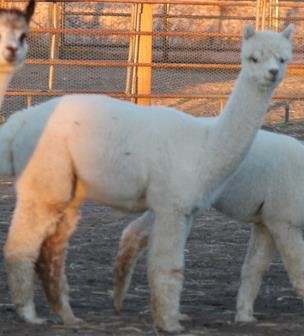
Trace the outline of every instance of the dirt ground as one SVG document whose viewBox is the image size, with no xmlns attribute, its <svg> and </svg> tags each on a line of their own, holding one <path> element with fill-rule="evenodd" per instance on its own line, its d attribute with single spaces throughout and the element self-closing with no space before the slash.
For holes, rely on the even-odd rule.
<svg viewBox="0 0 304 336">
<path fill-rule="evenodd" d="M 184 323 L 185 331 L 180 335 L 241 336 L 275 336 L 280 335 L 299 336 L 304 334 L 303 304 L 291 287 L 285 271 L 278 256 L 275 257 L 269 271 L 266 275 L 255 306 L 256 316 L 259 322 L 252 324 L 234 324 L 233 320 L 240 270 L 245 253 L 250 227 L 227 218 L 215 211 L 211 210 L 196 220 L 186 247 L 186 264 L 184 288 L 181 303 L 181 311 L 191 316 L 192 320 Z M 113 210 L 88 201 L 83 207 L 82 212 L 83 216 L 78 229 L 71 242 L 67 262 L 67 272 L 71 288 L 71 302 L 76 315 L 87 322 L 79 328 L 65 328 L 50 311 L 40 288 L 37 283 L 36 301 L 39 313 L 50 320 L 43 326 L 34 327 L 24 323 L 17 318 L 9 299 L 2 253 L 0 257 L 0 335 L 15 336 L 62 336 L 83 335 L 88 336 L 117 335 L 121 336 L 160 335 L 165 334 L 153 329 L 149 305 L 149 294 L 146 276 L 145 257 L 140 260 L 122 312 L 119 316 L 112 309 L 111 301 L 113 272 L 112 268 L 120 234 L 125 226 L 135 215 L 120 217 Z M 15 202 L 12 180 L 3 180 L 0 184 L 0 245 L 3 245 Z M 299 127 L 295 128 L 299 134 Z M 276 131 L 281 129 L 277 126 Z"/>
</svg>

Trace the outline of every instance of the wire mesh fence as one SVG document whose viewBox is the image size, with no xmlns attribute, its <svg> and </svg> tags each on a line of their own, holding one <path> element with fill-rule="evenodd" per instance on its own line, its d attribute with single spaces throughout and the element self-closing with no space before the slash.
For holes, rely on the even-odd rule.
<svg viewBox="0 0 304 336">
<path fill-rule="evenodd" d="M 241 0 L 229 1 L 153 0 L 148 3 L 143 3 L 138 0 L 100 1 L 87 1 L 62 1 L 54 2 L 38 1 L 29 39 L 29 52 L 26 64 L 14 77 L 4 102 L 1 114 L 2 120 L 15 111 L 58 95 L 69 93 L 90 93 L 107 94 L 136 102 L 169 105 L 196 115 L 218 115 L 232 88 L 240 67 L 240 51 L 242 30 L 245 23 L 251 23 L 261 28 L 281 29 L 292 21 L 296 24 L 294 59 L 289 69 L 289 73 L 284 82 L 277 91 L 268 121 L 280 121 L 285 118 L 287 111 L 290 118 L 303 118 L 304 83 L 302 84 L 303 70 L 303 55 L 304 1 L 290 1 L 268 0 L 247 1 Z M 24 7 L 24 1 L 2 1 L 2 5 L 8 7 Z M 147 18 L 151 13 L 151 27 L 146 25 Z M 148 9 L 146 18 L 142 21 L 142 15 Z"/>
</svg>

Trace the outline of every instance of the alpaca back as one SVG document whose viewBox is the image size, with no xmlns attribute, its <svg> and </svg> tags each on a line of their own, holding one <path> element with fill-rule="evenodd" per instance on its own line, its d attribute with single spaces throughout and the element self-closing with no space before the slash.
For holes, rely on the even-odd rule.
<svg viewBox="0 0 304 336">
<path fill-rule="evenodd" d="M 48 121 L 52 113 L 60 98 L 56 98 L 51 100 L 46 103 L 40 105 L 36 105 L 26 110 L 20 112 L 18 113 L 23 114 L 22 118 L 23 122 L 21 123 L 20 127 L 13 140 L 11 149 L 12 153 L 13 162 L 14 170 L 15 175 L 19 175 L 27 163 L 31 156 Z"/>
<path fill-rule="evenodd" d="M 258 215 L 263 220 L 276 217 L 282 219 L 285 217 L 290 219 L 296 216 L 295 221 L 299 223 L 300 217 L 304 218 L 304 209 L 302 212 L 304 201 L 304 145 L 292 137 L 260 130 L 257 135 L 253 144 L 245 159 L 241 164 L 239 168 L 225 184 L 220 195 L 214 203 L 215 208 L 229 216 L 242 221 L 251 222 L 256 221 Z"/>
<path fill-rule="evenodd" d="M 29 159 L 34 150 L 40 136 L 46 124 L 48 119 L 57 103 L 58 99 L 53 99 L 46 104 L 37 105 L 24 110 L 19 111 L 10 116 L 6 122 L 0 127 L 0 175 L 7 176 L 15 176 L 19 175 Z"/>
<path fill-rule="evenodd" d="M 176 167 L 183 167 L 185 161 L 190 162 L 199 159 L 198 151 L 206 141 L 207 128 L 199 123 L 196 118 L 179 111 L 164 107 L 143 107 L 117 100 L 106 96 L 80 95 L 61 98 L 55 108 L 39 141 L 30 163 L 22 176 L 22 179 L 34 177 L 36 171 L 44 172 L 64 171 L 60 165 L 68 166 L 69 162 L 73 162 L 81 179 L 87 184 L 89 197 L 107 203 L 108 199 L 114 199 L 113 204 L 120 208 L 138 210 L 136 202 L 144 194 L 152 180 L 160 186 L 169 180 L 173 160 Z M 62 157 L 62 161 L 58 160 L 58 151 L 65 151 L 64 146 L 69 154 Z M 128 201 L 119 203 L 113 195 L 118 195 L 119 199 L 132 199 Z M 58 138 L 60 149 L 54 143 Z M 49 168 L 52 161 L 52 169 Z M 199 168 L 198 163 L 194 166 Z M 58 181 L 61 177 L 57 175 Z M 100 191 L 106 193 L 101 195 Z"/>
<path fill-rule="evenodd" d="M 20 129 L 24 121 L 25 117 L 25 113 L 17 112 L 8 118 L 8 120 L 1 126 L 0 131 L 0 174 L 3 176 L 10 176 L 14 175 L 14 172 L 12 158 L 12 153 L 11 149 L 12 143 L 17 133 Z"/>
</svg>

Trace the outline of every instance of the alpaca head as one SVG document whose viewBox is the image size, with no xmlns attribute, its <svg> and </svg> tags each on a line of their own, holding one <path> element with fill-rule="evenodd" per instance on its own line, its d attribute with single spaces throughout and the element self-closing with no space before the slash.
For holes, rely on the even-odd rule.
<svg viewBox="0 0 304 336">
<path fill-rule="evenodd" d="M 291 38 L 294 30 L 293 25 L 290 25 L 281 32 L 280 33 L 271 31 L 256 32 L 251 25 L 246 25 L 244 29 L 242 51 L 241 56 L 242 66 L 242 70 L 253 85 L 254 83 L 261 89 L 275 88 L 280 82 L 284 76 L 287 64 L 292 56 L 292 47 Z"/>
<path fill-rule="evenodd" d="M 26 39 L 28 31 L 28 26 L 35 9 L 35 0 L 30 0 L 27 6 L 24 11 L 16 9 L 0 9 L 0 66 L 15 67 L 22 65 L 24 61 L 26 56 L 27 48 L 27 43 Z"/>
</svg>

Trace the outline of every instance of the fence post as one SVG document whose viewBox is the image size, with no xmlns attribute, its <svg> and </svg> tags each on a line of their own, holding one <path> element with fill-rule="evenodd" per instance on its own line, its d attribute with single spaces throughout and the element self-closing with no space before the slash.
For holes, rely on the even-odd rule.
<svg viewBox="0 0 304 336">
<path fill-rule="evenodd" d="M 280 18 L 280 13 L 279 0 L 270 0 L 270 15 L 269 20 L 270 22 L 269 27 L 275 30 L 276 31 L 278 31 Z"/>
<path fill-rule="evenodd" d="M 140 65 L 137 69 L 137 94 L 143 94 L 147 95 L 151 94 L 152 72 L 151 67 L 140 67 Z M 139 38 L 138 63 L 152 63 L 152 35 L 140 35 Z M 153 27 L 153 15 L 152 4 L 145 4 L 147 3 L 141 5 L 140 22 L 140 31 L 148 32 L 152 33 Z M 138 98 L 136 102 L 143 105 L 151 105 L 151 98 Z"/>
<path fill-rule="evenodd" d="M 265 22 L 267 3 L 266 5 L 267 0 L 257 0 L 256 5 L 256 29 L 259 30 L 264 30 L 265 28 Z"/>
<path fill-rule="evenodd" d="M 58 10 L 57 6 L 58 6 L 57 2 L 52 2 L 49 6 L 49 24 L 50 28 L 58 28 Z M 51 35 L 50 42 L 50 53 L 49 57 L 51 61 L 57 58 L 58 54 L 58 37 L 56 33 L 52 33 Z M 54 86 L 54 72 L 55 70 L 54 65 L 50 65 L 49 70 L 48 88 L 49 90 L 53 90 Z"/>
<path fill-rule="evenodd" d="M 289 122 L 289 113 L 290 109 L 288 101 L 285 106 L 285 109 L 284 122 L 287 123 Z"/>
<path fill-rule="evenodd" d="M 135 95 L 137 91 L 137 78 L 136 80 L 137 72 L 136 74 L 137 69 L 134 63 L 138 63 L 138 53 L 139 35 L 131 35 L 129 38 L 128 59 L 128 63 L 133 65 L 127 67 L 126 81 L 125 92 L 128 95 Z M 139 4 L 132 4 L 131 11 L 131 15 L 130 30 L 133 32 L 138 32 L 140 27 L 139 22 Z M 131 100 L 132 102 L 136 103 L 136 98 L 132 97 Z"/>
<path fill-rule="evenodd" d="M 256 29 L 259 30 L 263 30 L 267 28 L 270 29 L 278 30 L 279 21 L 280 17 L 279 4 L 279 0 L 257 0 L 256 7 Z"/>
</svg>

